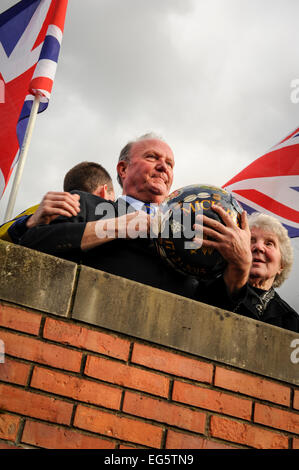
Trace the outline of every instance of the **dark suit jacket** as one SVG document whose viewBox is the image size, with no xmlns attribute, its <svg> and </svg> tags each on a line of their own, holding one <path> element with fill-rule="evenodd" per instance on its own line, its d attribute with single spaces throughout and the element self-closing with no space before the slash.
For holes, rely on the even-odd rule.
<svg viewBox="0 0 299 470">
<path fill-rule="evenodd" d="M 119 204 L 108 201 L 91 194 L 79 191 L 71 191 L 80 195 L 80 213 L 75 217 L 69 218 L 60 216 L 48 225 L 41 225 L 28 230 L 21 238 L 20 244 L 27 247 L 92 267 L 142 283 L 184 296 L 191 297 L 195 286 L 194 280 L 178 273 L 168 266 L 158 255 L 152 240 L 147 238 L 125 239 L 119 239 L 111 241 L 85 252 L 80 249 L 81 240 L 87 222 L 99 220 L 106 215 L 107 203 L 114 214 L 118 216 L 118 209 L 121 208 L 121 213 L 125 213 L 128 205 L 124 200 L 120 199 Z M 128 210 L 135 211 L 131 206 Z"/>
</svg>

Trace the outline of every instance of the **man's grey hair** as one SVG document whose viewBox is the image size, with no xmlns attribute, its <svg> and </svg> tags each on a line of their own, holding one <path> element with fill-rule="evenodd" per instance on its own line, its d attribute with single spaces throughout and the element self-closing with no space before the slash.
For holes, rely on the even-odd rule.
<svg viewBox="0 0 299 470">
<path fill-rule="evenodd" d="M 276 235 L 278 239 L 279 243 L 279 247 L 281 255 L 281 261 L 283 269 L 281 273 L 276 275 L 273 283 L 273 287 L 280 287 L 283 282 L 287 279 L 291 270 L 293 262 L 293 248 L 291 244 L 291 241 L 288 235 L 288 232 L 278 219 L 272 216 L 265 214 L 256 212 L 248 216 L 249 228 L 256 227 Z"/>
<path fill-rule="evenodd" d="M 131 154 L 130 154 L 132 146 L 137 142 L 144 140 L 154 139 L 157 140 L 164 141 L 164 139 L 159 135 L 153 132 L 149 132 L 135 139 L 128 142 L 123 148 L 120 153 L 119 159 L 118 162 L 123 161 L 129 162 L 131 157 Z M 117 180 L 121 187 L 123 187 L 122 181 L 118 173 L 117 178 Z"/>
</svg>

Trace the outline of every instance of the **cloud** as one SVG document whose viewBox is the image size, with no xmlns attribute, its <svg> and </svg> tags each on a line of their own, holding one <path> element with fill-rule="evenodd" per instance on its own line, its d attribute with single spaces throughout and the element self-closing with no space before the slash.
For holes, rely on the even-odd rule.
<svg viewBox="0 0 299 470">
<path fill-rule="evenodd" d="M 299 76 L 299 52 L 291 46 L 298 41 L 297 19 L 299 6 L 294 0 L 281 1 L 271 0 L 257 1 L 213 0 L 209 2 L 197 0 L 100 0 L 85 0 L 84 5 L 79 0 L 72 0 L 69 4 L 61 53 L 49 109 L 38 118 L 26 166 L 22 189 L 22 195 L 18 197 L 16 211 L 20 210 L 22 205 L 41 196 L 42 190 L 60 187 L 63 173 L 82 158 L 100 159 L 112 174 L 120 148 L 131 138 L 151 130 L 162 133 L 174 150 L 177 162 L 174 184 L 181 187 L 196 177 L 221 185 L 250 162 L 267 150 L 297 125 L 297 107 L 290 102 L 290 81 Z M 14 2 L 5 0 L 2 8 Z M 34 174 L 34 186 L 29 182 Z"/>
</svg>

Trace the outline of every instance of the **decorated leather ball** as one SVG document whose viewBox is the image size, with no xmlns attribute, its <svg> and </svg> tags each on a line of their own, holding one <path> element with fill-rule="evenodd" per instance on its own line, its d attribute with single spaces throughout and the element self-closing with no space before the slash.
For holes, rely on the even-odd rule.
<svg viewBox="0 0 299 470">
<path fill-rule="evenodd" d="M 217 250 L 209 247 L 199 246 L 192 242 L 195 233 L 193 226 L 195 222 L 195 217 L 199 214 L 205 215 L 223 223 L 222 219 L 213 211 L 212 206 L 218 203 L 229 214 L 237 225 L 240 226 L 240 217 L 242 212 L 242 208 L 229 192 L 219 187 L 203 184 L 196 184 L 181 188 L 171 193 L 165 201 L 163 206 L 162 213 L 159 236 L 155 239 L 156 248 L 160 257 L 174 269 L 185 275 L 189 275 L 198 279 L 213 279 L 223 272 L 226 266 L 226 262 Z"/>
</svg>

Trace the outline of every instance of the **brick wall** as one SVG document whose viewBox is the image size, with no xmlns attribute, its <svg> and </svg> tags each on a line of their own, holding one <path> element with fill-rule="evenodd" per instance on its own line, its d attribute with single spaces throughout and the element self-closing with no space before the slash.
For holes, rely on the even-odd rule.
<svg viewBox="0 0 299 470">
<path fill-rule="evenodd" d="M 127 449 L 145 448 L 166 449 L 299 449 L 299 361 L 290 361 L 290 355 L 295 352 L 290 345 L 299 340 L 298 334 L 252 320 L 130 281 L 0 241 L 0 350 L 4 347 L 4 363 L 0 355 L 0 449 L 26 448 Z"/>
<path fill-rule="evenodd" d="M 1 302 L 0 307 L 0 337 L 5 345 L 5 362 L 0 365 L 0 448 L 15 447 L 70 448 L 95 448 L 106 449 L 143 447 L 172 449 L 181 448 L 219 449 L 232 448 L 283 449 L 299 448 L 299 387 L 243 371 L 154 344 L 86 325 L 71 319 L 58 319 L 52 315 L 18 307 Z"/>
</svg>

